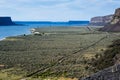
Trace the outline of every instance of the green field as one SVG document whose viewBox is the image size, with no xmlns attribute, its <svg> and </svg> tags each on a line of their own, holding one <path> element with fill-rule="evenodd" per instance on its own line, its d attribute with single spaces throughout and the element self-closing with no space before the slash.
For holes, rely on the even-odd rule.
<svg viewBox="0 0 120 80">
<path fill-rule="evenodd" d="M 90 27 L 90 31 L 87 27 L 61 27 L 55 28 L 57 27 L 53 27 L 49 28 L 36 28 L 36 31 L 41 33 L 43 35 L 32 35 L 34 34 L 28 35 L 24 35 L 13 37 L 9 37 L 4 40 L 0 41 L 0 67 L 1 71 L 0 74 L 1 76 L 3 72 L 4 73 L 6 77 L 11 77 L 9 76 L 14 75 L 18 77 L 16 79 L 12 78 L 10 79 L 17 80 L 24 78 L 28 78 L 28 80 L 32 80 L 29 78 L 39 78 L 43 79 L 48 77 L 53 78 L 59 77 L 70 78 L 74 80 L 73 78 L 79 78 L 88 76 L 98 71 L 95 67 L 91 65 L 94 58 L 98 57 L 104 53 L 108 46 L 112 44 L 112 41 L 119 39 L 120 37 L 119 38 L 120 33 L 115 33 L 101 32 L 97 31 L 97 28 Z M 1 78 L 0 76 L 0 80 L 7 80 L 7 78 Z M 65 80 L 69 80 L 71 79 L 67 79 Z"/>
</svg>

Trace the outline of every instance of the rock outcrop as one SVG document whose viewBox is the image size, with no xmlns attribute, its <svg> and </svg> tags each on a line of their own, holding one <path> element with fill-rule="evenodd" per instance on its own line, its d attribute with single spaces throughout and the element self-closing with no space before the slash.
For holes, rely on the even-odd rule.
<svg viewBox="0 0 120 80">
<path fill-rule="evenodd" d="M 101 31 L 114 32 L 120 32 L 120 8 L 118 8 L 117 10 L 116 8 L 115 15 L 114 13 L 113 18 L 110 23 L 106 25 L 102 28 L 99 30 Z"/>
<path fill-rule="evenodd" d="M 12 23 L 11 17 L 0 17 L 0 26 L 7 26 L 12 25 L 16 25 L 13 21 Z"/>
<path fill-rule="evenodd" d="M 113 66 L 105 69 L 91 76 L 86 78 L 80 79 L 78 80 L 120 80 L 120 64 L 117 64 Z"/>
<path fill-rule="evenodd" d="M 109 21 L 110 23 L 113 18 L 113 15 L 108 15 L 106 16 L 100 16 L 91 18 L 90 23 L 90 25 L 97 26 L 103 26 L 109 23 Z"/>
</svg>

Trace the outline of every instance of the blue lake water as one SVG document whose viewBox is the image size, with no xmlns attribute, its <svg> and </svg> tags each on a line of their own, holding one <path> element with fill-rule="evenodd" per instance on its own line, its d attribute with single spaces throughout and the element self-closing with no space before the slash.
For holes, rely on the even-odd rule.
<svg viewBox="0 0 120 80">
<path fill-rule="evenodd" d="M 11 36 L 15 36 L 25 34 L 30 34 L 30 30 L 31 28 L 42 27 L 62 27 L 60 26 L 65 27 L 63 26 L 67 27 L 80 26 L 80 27 L 88 24 L 90 22 L 86 21 L 85 22 L 83 21 L 80 23 L 75 23 L 61 22 L 21 22 L 19 21 L 18 23 L 18 21 L 14 23 L 19 24 L 23 24 L 23 27 L 22 25 L 20 26 L 21 25 L 17 26 L 0 26 L 0 40 L 6 37 Z"/>
</svg>

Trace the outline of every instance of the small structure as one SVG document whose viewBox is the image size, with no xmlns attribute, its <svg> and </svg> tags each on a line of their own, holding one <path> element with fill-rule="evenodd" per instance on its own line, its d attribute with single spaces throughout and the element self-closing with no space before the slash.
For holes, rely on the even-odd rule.
<svg viewBox="0 0 120 80">
<path fill-rule="evenodd" d="M 41 36 L 45 34 L 37 31 L 35 30 L 37 29 L 32 28 L 34 29 L 30 29 L 30 30 L 33 35 L 37 35 Z"/>
<path fill-rule="evenodd" d="M 34 33 L 36 31 L 33 27 L 33 29 L 30 29 L 31 33 Z"/>
<path fill-rule="evenodd" d="M 39 32 L 35 32 L 32 34 L 37 35 L 41 35 L 41 33 Z"/>
</svg>

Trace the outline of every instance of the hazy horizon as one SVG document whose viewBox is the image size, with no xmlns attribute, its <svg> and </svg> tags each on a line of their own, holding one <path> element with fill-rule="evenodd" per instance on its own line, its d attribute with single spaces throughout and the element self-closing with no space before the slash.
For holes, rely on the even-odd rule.
<svg viewBox="0 0 120 80">
<path fill-rule="evenodd" d="M 13 20 L 11 21 L 17 22 L 22 21 L 20 22 L 25 22 L 23 21 L 28 22 L 26 21 L 31 22 L 63 22 L 76 21 L 90 21 L 88 20 L 71 20 L 59 21 L 52 21 L 48 20 L 50 21 L 46 20 L 32 20 L 34 21 L 30 20 Z"/>
<path fill-rule="evenodd" d="M 102 16 L 112 14 L 114 13 L 115 9 L 120 7 L 120 1 L 118 0 L 105 0 L 107 1 L 101 0 L 69 0 L 33 0 L 14 0 L 16 1 L 10 0 L 0 0 L 0 16 L 8 16 L 12 17 L 12 20 L 15 21 L 61 21 L 78 20 L 90 20 L 91 17 L 98 16 Z"/>
</svg>

